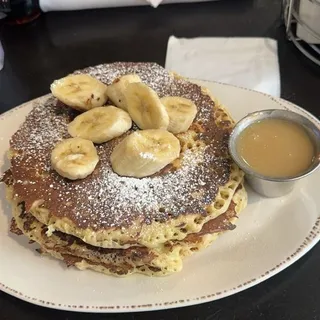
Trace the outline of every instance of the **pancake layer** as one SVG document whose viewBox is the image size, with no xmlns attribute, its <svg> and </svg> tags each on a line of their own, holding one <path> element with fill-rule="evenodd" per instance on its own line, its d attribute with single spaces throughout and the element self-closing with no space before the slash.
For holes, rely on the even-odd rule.
<svg viewBox="0 0 320 320">
<path fill-rule="evenodd" d="M 189 234 L 184 240 L 169 242 L 158 248 L 132 247 L 125 249 L 112 249 L 100 248 L 86 244 L 78 238 L 56 231 L 55 231 L 48 237 L 48 227 L 37 220 L 31 214 L 26 212 L 23 203 L 14 205 L 13 208 L 13 221 L 11 227 L 12 232 L 19 235 L 23 234 L 33 241 L 37 242 L 40 246 L 39 252 L 44 255 L 49 255 L 53 257 L 64 261 L 67 266 L 74 266 L 81 270 L 90 269 L 107 274 L 118 276 L 126 276 L 135 273 L 139 273 L 151 276 L 165 276 L 181 270 L 183 265 L 183 259 L 197 251 L 210 245 L 218 236 L 221 233 L 235 228 L 234 223 L 238 214 L 246 205 L 246 196 L 244 188 L 240 186 L 234 196 L 227 211 L 218 217 L 207 222 L 199 233 Z M 7 193 L 10 194 L 10 188 Z"/>
</svg>

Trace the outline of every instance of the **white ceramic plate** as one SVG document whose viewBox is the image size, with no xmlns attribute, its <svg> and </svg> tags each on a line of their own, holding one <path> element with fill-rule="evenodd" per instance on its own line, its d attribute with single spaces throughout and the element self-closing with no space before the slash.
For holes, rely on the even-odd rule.
<svg viewBox="0 0 320 320">
<path fill-rule="evenodd" d="M 257 284 L 274 275 L 290 265 L 302 256 L 318 242 L 320 235 L 320 200 L 318 192 L 320 177 L 320 170 L 309 177 L 299 182 L 293 193 L 285 197 L 276 199 L 265 199 L 249 190 L 249 204 L 238 220 L 236 229 L 223 235 L 209 248 L 186 259 L 182 272 L 163 278 L 151 278 L 140 275 L 136 275 L 126 278 L 117 278 L 88 271 L 79 271 L 73 268 L 67 269 L 61 262 L 45 257 L 40 257 L 24 237 L 12 235 L 9 231 L 10 209 L 5 199 L 3 184 L 0 190 L 0 289 L 21 299 L 43 306 L 66 310 L 98 312 L 125 312 L 154 310 L 191 305 L 210 301 L 231 295 Z M 320 122 L 310 114 L 289 102 L 256 92 L 223 84 L 198 81 L 201 85 L 208 87 L 221 102 L 226 105 L 236 120 L 253 111 L 271 108 L 288 109 L 302 114 L 310 119 L 320 127 Z M 0 167 L 2 172 L 9 166 L 5 159 L 9 138 L 18 128 L 32 107 L 32 103 L 27 103 L 0 116 Z"/>
</svg>

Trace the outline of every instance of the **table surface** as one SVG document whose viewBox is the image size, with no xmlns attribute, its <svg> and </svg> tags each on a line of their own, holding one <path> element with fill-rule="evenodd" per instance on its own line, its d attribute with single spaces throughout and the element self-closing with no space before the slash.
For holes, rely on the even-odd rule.
<svg viewBox="0 0 320 320">
<path fill-rule="evenodd" d="M 222 1 L 197 4 L 164 5 L 156 9 L 148 7 L 124 8 L 70 12 L 55 12 L 45 14 L 31 24 L 19 26 L 1 26 L 1 39 L 5 52 L 5 67 L 0 73 L 0 113 L 29 100 L 48 93 L 51 81 L 77 69 L 106 62 L 119 61 L 153 61 L 164 65 L 168 36 L 173 35 L 180 37 L 214 36 L 261 37 L 270 37 L 278 40 L 282 97 L 303 107 L 320 118 L 319 92 L 320 88 L 320 69 L 305 58 L 298 51 L 286 38 L 281 15 L 281 0 L 220 0 Z M 82 314 L 52 310 L 32 305 L 0 292 L 0 319 L 46 320 L 57 319 L 73 320 L 92 319 L 204 319 L 208 320 L 227 319 L 272 319 L 299 320 L 320 319 L 320 246 L 318 245 L 292 266 L 274 277 L 254 287 L 236 295 L 213 302 L 195 306 L 148 313 L 136 313 L 119 315 L 109 314 Z"/>
</svg>

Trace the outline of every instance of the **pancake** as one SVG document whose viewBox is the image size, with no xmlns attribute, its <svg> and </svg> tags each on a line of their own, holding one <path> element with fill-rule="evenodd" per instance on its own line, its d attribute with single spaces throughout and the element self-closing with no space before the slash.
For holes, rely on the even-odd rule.
<svg viewBox="0 0 320 320">
<path fill-rule="evenodd" d="M 23 203 L 15 206 L 13 212 L 13 222 L 11 226 L 11 231 L 16 234 L 24 234 L 32 241 L 37 242 L 40 246 L 39 252 L 64 261 L 69 266 L 74 266 L 81 270 L 90 269 L 100 272 L 117 276 L 125 276 L 135 273 L 139 273 L 151 276 L 164 276 L 181 270 L 184 258 L 201 249 L 206 247 L 210 244 L 217 238 L 219 233 L 229 230 L 233 230 L 235 226 L 233 223 L 239 212 L 246 206 L 246 196 L 245 189 L 241 186 L 237 191 L 234 196 L 227 211 L 218 217 L 204 224 L 202 230 L 198 233 L 194 234 L 190 234 L 182 241 L 175 241 L 154 249 L 143 247 L 132 247 L 125 249 L 114 249 L 100 248 L 86 244 L 78 238 L 62 233 L 58 231 L 54 231 L 51 236 L 47 236 L 48 227 L 37 220 L 30 214 L 26 212 Z"/>
<path fill-rule="evenodd" d="M 67 125 L 78 113 L 64 105 L 51 96 L 43 102 L 37 102 L 21 127 L 13 136 L 10 142 L 10 150 L 13 196 L 15 203 L 23 202 L 27 212 L 32 214 L 39 222 L 48 226 L 49 234 L 55 230 L 72 235 L 91 245 L 106 248 L 126 248 L 137 246 L 156 248 L 170 241 L 181 241 L 189 235 L 200 231 L 204 224 L 224 213 L 229 207 L 233 196 L 243 177 L 243 172 L 231 161 L 227 147 L 230 131 L 234 123 L 224 107 L 216 104 L 207 90 L 167 71 L 155 63 L 112 63 L 88 68 L 75 73 L 87 73 L 108 84 L 121 75 L 135 73 L 161 97 L 170 95 L 188 98 L 196 104 L 198 112 L 193 124 L 187 132 L 178 135 L 182 148 L 181 157 L 153 176 L 141 179 L 121 177 L 112 171 L 109 158 L 113 149 L 126 135 L 120 137 L 101 145 L 96 146 L 100 161 L 94 172 L 83 180 L 69 181 L 60 176 L 50 167 L 50 154 L 55 144 L 62 139 L 68 138 Z M 133 127 L 128 134 L 137 128 Z"/>
</svg>

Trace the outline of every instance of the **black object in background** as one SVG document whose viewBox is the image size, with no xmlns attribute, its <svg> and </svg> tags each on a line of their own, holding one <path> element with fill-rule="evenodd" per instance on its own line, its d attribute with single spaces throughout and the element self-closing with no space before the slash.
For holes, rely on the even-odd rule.
<svg viewBox="0 0 320 320">
<path fill-rule="evenodd" d="M 6 14 L 5 22 L 12 24 L 22 24 L 30 22 L 34 20 L 39 16 L 41 12 L 39 4 L 39 0 L 0 0 L 0 12 Z"/>
</svg>

